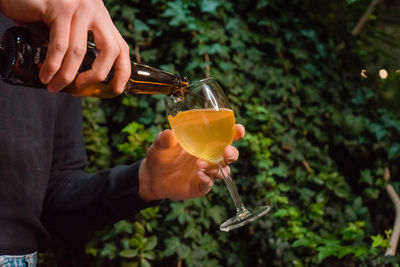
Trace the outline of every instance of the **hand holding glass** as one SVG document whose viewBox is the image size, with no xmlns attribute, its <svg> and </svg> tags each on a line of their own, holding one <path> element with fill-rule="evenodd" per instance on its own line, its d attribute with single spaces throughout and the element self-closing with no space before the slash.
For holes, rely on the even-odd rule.
<svg viewBox="0 0 400 267">
<path fill-rule="evenodd" d="M 251 211 L 247 210 L 241 200 L 234 183 L 229 173 L 224 173 L 222 166 L 224 166 L 223 155 L 225 148 L 232 143 L 235 133 L 234 129 L 235 121 L 235 117 L 228 100 L 214 78 L 207 78 L 191 85 L 189 92 L 181 97 L 167 96 L 165 100 L 168 119 L 171 127 L 179 143 L 186 151 L 194 156 L 217 164 L 236 207 L 236 215 L 225 222 L 220 227 L 220 231 L 229 231 L 249 223 L 266 214 L 270 210 L 270 206 L 261 206 Z"/>
</svg>

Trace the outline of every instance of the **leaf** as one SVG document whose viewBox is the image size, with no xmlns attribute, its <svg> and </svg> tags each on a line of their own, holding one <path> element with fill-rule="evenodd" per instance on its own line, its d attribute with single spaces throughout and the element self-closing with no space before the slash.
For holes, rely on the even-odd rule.
<svg viewBox="0 0 400 267">
<path fill-rule="evenodd" d="M 100 256 L 105 257 L 106 257 L 111 260 L 115 258 L 117 253 L 117 249 L 114 243 L 106 243 L 104 247 L 100 252 Z"/>
<path fill-rule="evenodd" d="M 363 246 L 361 247 L 357 247 L 354 253 L 355 257 L 359 257 L 361 256 L 368 255 L 369 249 L 369 247 L 367 246 Z"/>
<path fill-rule="evenodd" d="M 379 195 L 381 191 L 382 190 L 370 188 L 366 188 L 364 191 L 365 195 L 372 199 L 378 199 Z"/>
<path fill-rule="evenodd" d="M 160 215 L 158 214 L 160 210 L 160 206 L 153 206 L 155 207 L 151 207 L 141 210 L 140 213 L 146 221 L 151 219 L 160 217 Z"/>
<path fill-rule="evenodd" d="M 189 238 L 196 239 L 200 237 L 202 233 L 201 232 L 199 226 L 195 224 L 189 224 L 187 228 L 185 230 L 184 234 L 184 238 Z"/>
<path fill-rule="evenodd" d="M 119 255 L 124 258 L 133 258 L 137 256 L 138 254 L 138 250 L 136 249 L 126 249 L 128 250 L 123 250 L 119 252 Z"/>
<path fill-rule="evenodd" d="M 317 214 L 315 215 L 323 216 L 324 214 L 325 203 L 321 202 L 317 203 L 313 203 L 311 206 L 311 212 Z"/>
<path fill-rule="evenodd" d="M 376 123 L 372 123 L 368 126 L 368 130 L 373 134 L 377 137 L 376 138 L 378 141 L 383 139 L 387 134 L 387 132 L 384 126 L 380 124 Z"/>
<path fill-rule="evenodd" d="M 270 169 L 270 173 L 273 177 L 275 175 L 279 177 L 283 177 L 284 178 L 288 176 L 288 171 L 286 167 L 286 166 L 281 165 L 277 167 L 275 167 Z"/>
<path fill-rule="evenodd" d="M 219 6 L 219 2 L 215 0 L 202 0 L 200 3 L 200 7 L 202 12 L 209 13 L 215 13 L 218 6 Z"/>
<path fill-rule="evenodd" d="M 156 255 L 154 251 L 147 251 L 146 253 L 145 251 L 144 257 L 149 260 L 154 260 L 156 259 Z"/>
<path fill-rule="evenodd" d="M 125 219 L 114 224 L 114 228 L 117 234 L 122 233 L 126 233 L 131 234 L 132 232 L 132 225 L 127 221 Z"/>
<path fill-rule="evenodd" d="M 324 240 L 321 242 L 327 246 L 332 247 L 336 247 L 340 246 L 340 240 L 336 239 L 335 238 L 334 236 L 330 236 L 330 237 L 324 239 Z"/>
<path fill-rule="evenodd" d="M 322 260 L 330 256 L 333 256 L 337 254 L 336 247 L 322 246 L 324 247 L 319 247 L 317 248 L 318 254 L 318 259 L 321 260 Z"/>
<path fill-rule="evenodd" d="M 311 243 L 308 239 L 302 238 L 300 239 L 299 239 L 292 243 L 292 246 L 295 247 L 301 247 L 299 246 L 309 247 Z"/>
<path fill-rule="evenodd" d="M 211 217 L 216 224 L 221 224 L 226 217 L 226 213 L 224 208 L 220 206 L 215 206 L 217 205 L 213 206 L 207 210 L 208 215 Z"/>
<path fill-rule="evenodd" d="M 400 145 L 399 143 L 395 143 L 391 145 L 388 150 L 388 156 L 389 158 L 393 158 L 397 155 L 399 154 L 400 149 Z"/>
<path fill-rule="evenodd" d="M 125 7 L 121 9 L 122 17 L 126 19 L 131 19 L 135 17 L 135 14 L 139 11 L 135 8 L 130 7 L 126 6 L 123 6 Z"/>
<path fill-rule="evenodd" d="M 289 215 L 288 209 L 284 208 L 283 208 L 276 210 L 273 215 L 273 216 L 283 218 L 281 217 L 285 217 Z"/>
<path fill-rule="evenodd" d="M 189 255 L 191 251 L 189 247 L 181 243 L 178 237 L 174 237 L 167 239 L 165 242 L 167 248 L 166 249 L 164 252 L 164 253 L 166 256 L 170 256 L 174 254 L 176 254 L 181 258 L 183 259 Z"/>
<path fill-rule="evenodd" d="M 169 23 L 169 25 L 173 26 L 177 26 L 184 23 L 188 21 L 187 16 L 188 12 L 187 7 L 181 2 L 183 1 L 173 1 L 165 3 L 167 4 L 167 8 L 162 16 L 166 17 L 170 17 L 171 19 Z"/>
<path fill-rule="evenodd" d="M 133 228 L 134 232 L 142 236 L 144 236 L 145 232 L 145 228 L 144 227 L 141 223 L 137 222 L 134 222 L 133 224 Z"/>
<path fill-rule="evenodd" d="M 373 239 L 372 247 L 374 248 L 381 247 L 385 248 L 389 247 L 389 241 L 382 236 L 382 235 L 379 234 L 375 236 L 371 236 L 372 241 Z"/>
<path fill-rule="evenodd" d="M 185 259 L 190 256 L 191 252 L 191 250 L 188 246 L 181 244 L 178 246 L 176 251 L 179 258 Z"/>
<path fill-rule="evenodd" d="M 143 267 L 152 267 L 149 261 L 145 259 L 141 259 L 140 262 L 140 266 Z"/>
<path fill-rule="evenodd" d="M 365 225 L 365 221 L 358 221 L 354 223 L 353 222 L 349 222 L 347 227 L 342 230 L 341 233 L 344 241 L 345 240 L 355 240 L 363 238 L 365 233 L 364 229 Z"/>
<path fill-rule="evenodd" d="M 389 240 L 390 240 L 392 232 L 392 229 L 387 229 L 389 230 L 385 230 L 386 239 Z"/>
<path fill-rule="evenodd" d="M 285 184 L 281 184 L 283 183 L 279 184 L 278 183 L 277 187 L 280 191 L 285 192 L 289 192 L 291 189 L 291 187 Z"/>
<path fill-rule="evenodd" d="M 150 29 L 147 24 L 145 24 L 142 20 L 135 18 L 134 23 L 134 30 L 137 32 L 148 32 Z"/>
<path fill-rule="evenodd" d="M 136 236 L 129 239 L 129 243 L 131 247 L 142 247 L 143 241 L 143 237 L 139 235 L 140 236 Z"/>
<path fill-rule="evenodd" d="M 350 246 L 343 246 L 342 248 L 341 246 L 338 252 L 338 257 L 339 259 L 343 258 L 343 257 L 348 255 L 354 253 L 354 247 Z"/>
<path fill-rule="evenodd" d="M 370 170 L 368 168 L 367 170 L 363 170 L 361 173 L 361 177 L 362 181 L 366 182 L 367 184 L 372 185 L 373 183 L 373 178 Z"/>
<path fill-rule="evenodd" d="M 200 246 L 205 250 L 210 253 L 216 251 L 217 251 L 220 249 L 219 244 L 211 235 L 207 234 L 203 235 L 205 236 L 200 237 L 197 241 Z"/>
<path fill-rule="evenodd" d="M 147 251 L 152 250 L 156 247 L 157 243 L 157 237 L 155 236 L 151 236 L 150 238 L 146 239 L 146 241 L 144 243 L 144 250 Z"/>
</svg>

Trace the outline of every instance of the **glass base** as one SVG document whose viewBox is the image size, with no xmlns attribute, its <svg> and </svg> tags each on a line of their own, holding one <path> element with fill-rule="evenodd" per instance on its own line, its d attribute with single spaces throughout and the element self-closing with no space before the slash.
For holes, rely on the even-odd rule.
<svg viewBox="0 0 400 267">
<path fill-rule="evenodd" d="M 267 206 L 262 206 L 258 207 L 252 211 L 248 211 L 246 208 L 244 211 L 237 214 L 220 225 L 219 229 L 222 231 L 228 232 L 229 231 L 240 227 L 252 222 L 266 214 L 270 211 L 270 206 L 265 205 Z"/>
</svg>

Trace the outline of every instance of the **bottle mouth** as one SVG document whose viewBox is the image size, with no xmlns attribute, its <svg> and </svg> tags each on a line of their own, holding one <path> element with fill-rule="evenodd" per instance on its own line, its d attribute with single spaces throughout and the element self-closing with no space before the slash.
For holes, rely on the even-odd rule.
<svg viewBox="0 0 400 267">
<path fill-rule="evenodd" d="M 179 86 L 179 87 L 183 87 L 185 88 L 190 86 L 190 83 L 187 77 L 186 76 L 182 76 L 178 74 L 177 74 L 179 78 L 180 83 Z"/>
<path fill-rule="evenodd" d="M 2 79 L 6 79 L 10 77 L 13 71 L 14 66 L 16 61 L 16 46 L 17 46 L 15 38 L 12 38 L 11 34 L 8 32 L 6 32 L 1 39 L 0 44 L 0 78 Z"/>
</svg>

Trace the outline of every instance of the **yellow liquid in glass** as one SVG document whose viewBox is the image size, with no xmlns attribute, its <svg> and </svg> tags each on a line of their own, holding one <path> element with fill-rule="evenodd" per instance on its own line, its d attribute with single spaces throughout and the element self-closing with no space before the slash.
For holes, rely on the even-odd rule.
<svg viewBox="0 0 400 267">
<path fill-rule="evenodd" d="M 235 119 L 233 111 L 229 109 L 222 109 L 218 110 L 208 109 L 196 109 L 187 111 L 180 112 L 174 117 L 170 115 L 168 118 L 170 125 L 180 145 L 189 153 L 199 158 L 217 163 L 223 160 L 223 153 L 226 146 L 232 143 L 234 136 L 234 131 Z"/>
</svg>

